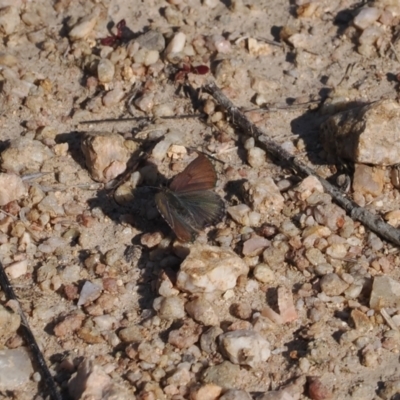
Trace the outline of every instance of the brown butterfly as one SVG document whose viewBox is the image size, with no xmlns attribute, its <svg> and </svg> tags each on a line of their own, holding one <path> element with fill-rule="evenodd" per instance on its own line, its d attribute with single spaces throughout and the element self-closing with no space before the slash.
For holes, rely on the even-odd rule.
<svg viewBox="0 0 400 400">
<path fill-rule="evenodd" d="M 204 155 L 199 153 L 198 157 L 194 160 L 180 173 L 173 178 L 168 188 L 162 189 L 155 197 L 156 204 L 159 211 L 175 233 L 179 240 L 186 242 L 193 241 L 199 232 L 207 226 L 214 224 L 221 219 L 224 209 L 224 203 L 220 196 L 209 190 L 215 187 L 217 178 L 216 172 L 210 160 Z"/>
</svg>

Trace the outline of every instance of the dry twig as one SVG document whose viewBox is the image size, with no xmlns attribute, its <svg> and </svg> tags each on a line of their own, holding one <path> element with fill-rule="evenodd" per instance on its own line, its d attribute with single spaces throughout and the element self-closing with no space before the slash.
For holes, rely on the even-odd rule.
<svg viewBox="0 0 400 400">
<path fill-rule="evenodd" d="M 223 93 L 213 81 L 205 86 L 205 91 L 212 95 L 219 105 L 224 108 L 234 124 L 246 132 L 246 134 L 253 136 L 258 143 L 258 145 L 264 149 L 274 158 L 284 163 L 288 167 L 294 169 L 301 177 L 312 176 L 317 178 L 322 185 L 324 189 L 333 199 L 336 203 L 344 209 L 353 220 L 360 221 L 368 228 L 387 240 L 396 245 L 400 245 L 400 231 L 387 223 L 379 216 L 373 214 L 353 201 L 347 198 L 343 192 L 318 175 L 316 172 L 266 136 L 263 131 L 251 122 Z"/>
</svg>

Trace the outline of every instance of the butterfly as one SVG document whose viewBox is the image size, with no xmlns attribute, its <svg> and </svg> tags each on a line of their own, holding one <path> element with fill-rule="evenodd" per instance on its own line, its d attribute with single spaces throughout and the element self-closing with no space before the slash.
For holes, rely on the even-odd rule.
<svg viewBox="0 0 400 400">
<path fill-rule="evenodd" d="M 163 189 L 155 195 L 155 200 L 158 210 L 180 240 L 184 242 L 189 242 L 194 240 L 199 232 L 207 226 L 214 224 L 220 220 L 223 214 L 225 208 L 224 203 L 220 196 L 210 190 L 215 187 L 217 176 L 216 172 L 209 158 L 200 153 L 196 159 L 191 162 L 183 171 L 175 176 L 168 187 Z"/>
</svg>

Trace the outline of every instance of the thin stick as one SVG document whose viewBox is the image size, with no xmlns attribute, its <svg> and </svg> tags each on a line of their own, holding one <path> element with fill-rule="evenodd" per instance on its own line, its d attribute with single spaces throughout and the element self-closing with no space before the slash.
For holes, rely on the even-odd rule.
<svg viewBox="0 0 400 400">
<path fill-rule="evenodd" d="M 385 239 L 397 245 L 400 245 L 400 231 L 383 221 L 381 217 L 373 214 L 345 196 L 343 192 L 318 175 L 313 169 L 309 167 L 269 138 L 241 112 L 238 109 L 223 93 L 213 81 L 205 86 L 205 90 L 212 95 L 219 105 L 223 107 L 234 122 L 238 126 L 248 134 L 254 137 L 260 146 L 264 148 L 272 157 L 284 162 L 291 168 L 297 171 L 300 176 L 313 176 L 317 178 L 327 193 L 330 194 L 334 201 L 344 209 L 353 220 L 359 221 L 372 231 L 376 233 Z"/>
<path fill-rule="evenodd" d="M 41 372 L 42 377 L 50 393 L 51 400 L 63 400 L 57 389 L 55 382 L 47 366 L 43 355 L 30 328 L 29 324 L 23 312 L 17 297 L 12 287 L 7 275 L 1 262 L 0 263 L 0 286 L 8 298 L 16 301 L 18 308 L 18 312 L 22 322 L 21 326 L 23 329 L 23 334 L 31 350 L 33 356 Z"/>
<path fill-rule="evenodd" d="M 138 121 L 146 120 L 150 121 L 156 119 L 178 119 L 197 118 L 201 118 L 207 116 L 204 114 L 182 114 L 184 115 L 168 116 L 153 117 L 145 116 L 134 117 L 122 118 L 114 118 L 97 120 L 93 120 L 83 121 L 79 123 L 81 124 L 94 124 L 114 122 Z"/>
</svg>

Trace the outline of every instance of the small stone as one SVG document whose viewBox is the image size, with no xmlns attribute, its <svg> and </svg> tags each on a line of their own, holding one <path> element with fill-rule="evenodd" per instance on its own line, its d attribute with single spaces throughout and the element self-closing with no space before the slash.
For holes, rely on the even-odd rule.
<svg viewBox="0 0 400 400">
<path fill-rule="evenodd" d="M 306 250 L 305 255 L 307 259 L 312 265 L 316 266 L 322 264 L 326 264 L 326 259 L 325 257 L 319 249 L 315 248 L 311 248 Z"/>
<path fill-rule="evenodd" d="M 364 30 L 369 26 L 379 19 L 380 16 L 382 11 L 377 8 L 373 7 L 363 7 L 357 15 L 353 20 L 353 24 L 358 28 L 362 30 Z"/>
<path fill-rule="evenodd" d="M 318 377 L 309 377 L 307 378 L 308 388 L 308 396 L 313 400 L 329 400 L 333 398 L 333 394 L 331 390 L 325 385 L 324 385 Z"/>
<path fill-rule="evenodd" d="M 124 139 L 121 135 L 114 133 L 97 133 L 95 134 L 88 134 L 82 143 L 82 150 L 85 156 L 86 164 L 93 179 L 99 182 L 108 182 L 124 172 L 130 155 L 124 144 Z"/>
<path fill-rule="evenodd" d="M 6 36 L 10 35 L 16 31 L 20 23 L 20 14 L 18 8 L 13 6 L 9 6 L 7 7 L 1 8 L 0 13 L 0 31 Z"/>
<path fill-rule="evenodd" d="M 77 304 L 78 306 L 87 305 L 91 303 L 97 299 L 101 294 L 103 289 L 99 286 L 87 280 L 84 284 L 80 293 L 79 299 Z"/>
<path fill-rule="evenodd" d="M 70 39 L 74 41 L 86 38 L 93 30 L 97 22 L 99 13 L 97 12 L 93 13 L 84 17 L 70 30 L 69 35 Z"/>
<path fill-rule="evenodd" d="M 152 248 L 156 246 L 160 243 L 163 238 L 162 234 L 159 232 L 156 232 L 152 233 L 145 233 L 141 238 L 141 244 L 147 247 L 148 248 Z"/>
<path fill-rule="evenodd" d="M 366 333 L 370 332 L 373 328 L 373 326 L 370 320 L 365 313 L 362 312 L 356 309 L 351 311 L 351 317 L 355 326 L 355 327 L 358 331 L 362 333 Z"/>
<path fill-rule="evenodd" d="M 228 213 L 234 221 L 242 225 L 243 226 L 249 226 L 250 222 L 249 215 L 251 211 L 250 207 L 245 204 L 238 204 L 240 205 L 232 206 L 228 207 L 227 210 Z"/>
<path fill-rule="evenodd" d="M 248 48 L 249 54 L 253 56 L 253 57 L 264 56 L 268 55 L 272 53 L 272 49 L 270 45 L 268 43 L 264 43 L 253 38 L 249 38 L 248 41 Z"/>
<path fill-rule="evenodd" d="M 254 277 L 259 281 L 263 283 L 271 283 L 275 282 L 276 278 L 274 271 L 266 264 L 259 264 L 254 268 L 253 273 Z"/>
<path fill-rule="evenodd" d="M 380 195 L 382 192 L 384 184 L 385 176 L 383 169 L 375 167 L 371 167 L 367 165 L 355 163 L 355 170 L 353 176 L 352 187 L 354 192 L 358 192 L 364 196 L 369 195 L 376 197 Z"/>
<path fill-rule="evenodd" d="M 298 194 L 299 199 L 304 201 L 305 200 L 309 197 L 310 197 L 312 193 L 316 192 L 320 193 L 324 193 L 324 190 L 321 183 L 320 182 L 315 176 L 310 176 L 302 180 L 302 182 L 298 185 L 296 189 L 295 189 Z"/>
<path fill-rule="evenodd" d="M 238 364 L 236 365 L 228 361 L 225 361 L 220 364 L 213 366 L 209 367 L 204 371 L 203 376 L 203 381 L 206 383 L 213 383 L 224 388 L 229 389 L 233 389 L 237 388 L 237 384 L 239 380 L 243 379 L 243 372 Z"/>
<path fill-rule="evenodd" d="M 249 304 L 240 302 L 242 303 L 236 303 L 232 304 L 231 309 L 232 314 L 236 317 L 245 320 L 249 319 L 252 315 L 253 310 Z"/>
<path fill-rule="evenodd" d="M 252 147 L 254 148 L 249 149 L 247 153 L 247 160 L 250 166 L 254 168 L 259 168 L 263 166 L 265 164 L 266 160 L 266 152 L 260 148 L 256 147 Z"/>
<path fill-rule="evenodd" d="M 336 274 L 335 273 L 331 273 L 322 277 L 320 281 L 321 290 L 327 295 L 330 296 L 338 296 L 344 292 L 348 287 L 349 285 L 344 281 Z"/>
<path fill-rule="evenodd" d="M 262 253 L 264 249 L 270 245 L 270 241 L 262 237 L 256 235 L 247 240 L 243 243 L 242 254 L 245 256 L 247 256 L 251 257 L 260 255 Z"/>
<path fill-rule="evenodd" d="M 116 85 L 113 90 L 108 91 L 103 97 L 102 100 L 104 106 L 108 108 L 109 108 L 116 105 L 122 100 L 125 95 L 125 93 L 121 87 Z"/>
<path fill-rule="evenodd" d="M 74 373 L 68 382 L 68 387 L 69 395 L 74 399 L 87 399 L 100 400 L 111 396 L 119 400 L 127 400 L 132 399 L 132 395 L 129 393 L 117 383 L 113 381 L 109 375 L 105 372 L 104 367 L 94 364 L 91 360 L 85 359 L 79 364 L 78 371 Z M 107 393 L 111 394 L 113 395 L 104 395 Z"/>
<path fill-rule="evenodd" d="M 30 172 L 35 173 L 39 171 L 43 163 L 54 155 L 51 150 L 39 141 L 31 139 L 27 137 L 21 137 L 11 141 L 9 147 L 1 153 L 2 164 L 1 165 L 3 170 L 20 174 Z"/>
<path fill-rule="evenodd" d="M 186 35 L 182 32 L 178 32 L 173 38 L 168 45 L 165 50 L 165 53 L 167 57 L 169 57 L 173 54 L 182 52 L 185 46 L 186 40 Z"/>
<path fill-rule="evenodd" d="M 284 204 L 284 199 L 274 181 L 268 177 L 260 178 L 254 181 L 244 183 L 244 189 L 246 190 L 253 209 L 259 212 L 263 215 L 269 215 L 278 213 L 282 211 Z"/>
<path fill-rule="evenodd" d="M 225 333 L 219 336 L 219 342 L 224 352 L 231 362 L 235 364 L 247 365 L 254 368 L 258 363 L 265 362 L 270 356 L 270 343 L 262 337 L 259 333 L 247 330 L 237 330 L 235 331 Z"/>
<path fill-rule="evenodd" d="M 168 343 L 180 349 L 188 348 L 194 344 L 198 341 L 202 330 L 201 326 L 197 324 L 191 319 L 186 319 L 183 326 L 179 329 L 170 331 L 168 338 Z"/>
<path fill-rule="evenodd" d="M 219 320 L 217 315 L 211 303 L 204 298 L 200 297 L 186 303 L 185 308 L 188 314 L 196 321 L 206 326 L 215 326 L 219 324 Z"/>
<path fill-rule="evenodd" d="M 10 279 L 16 279 L 21 276 L 25 275 L 27 273 L 28 265 L 28 260 L 24 260 L 18 261 L 8 265 L 5 270 Z"/>
<path fill-rule="evenodd" d="M 235 253 L 229 249 L 225 249 L 214 246 L 207 246 L 196 244 L 191 247 L 190 253 L 181 265 L 180 270 L 177 276 L 177 287 L 188 292 L 193 293 L 212 292 L 217 290 L 224 291 L 235 287 L 237 279 L 240 275 L 247 275 L 249 268 L 243 260 Z"/>
<path fill-rule="evenodd" d="M 203 0 L 203 5 L 209 8 L 213 9 L 217 7 L 220 3 L 220 1 L 218 0 Z"/>
<path fill-rule="evenodd" d="M 222 335 L 223 331 L 220 327 L 216 326 L 210 328 L 205 332 L 201 335 L 200 342 L 200 346 L 203 352 L 204 352 L 208 354 L 212 354 L 216 353 L 217 349 L 217 338 L 221 333 Z"/>
<path fill-rule="evenodd" d="M 327 255 L 335 259 L 343 259 L 346 257 L 347 253 L 347 249 L 345 245 L 340 243 L 335 243 L 326 248 L 326 255 Z"/>
<path fill-rule="evenodd" d="M 330 203 L 328 204 L 320 205 L 316 205 L 313 209 L 313 215 L 316 222 L 321 225 L 329 228 L 333 233 L 343 226 L 345 219 L 346 215 L 344 210 L 335 204 Z"/>
<path fill-rule="evenodd" d="M 322 124 L 322 134 L 321 136 L 324 147 L 327 152 L 356 163 L 376 165 L 395 165 L 398 161 L 398 156 L 400 149 L 400 144 L 398 140 L 400 127 L 399 123 L 400 113 L 400 105 L 394 100 L 387 99 L 354 108 L 332 115 L 327 121 Z M 376 41 L 376 37 L 372 40 Z"/>
<path fill-rule="evenodd" d="M 5 392 L 17 390 L 21 386 L 29 383 L 31 375 L 34 371 L 28 350 L 24 347 L 20 347 L 15 349 L 4 349 L 0 350 L 0 390 Z"/>
<path fill-rule="evenodd" d="M 139 343 L 145 340 L 145 330 L 142 326 L 138 325 L 134 325 L 121 329 L 118 333 L 118 335 L 122 342 L 127 343 L 135 343 L 139 342 Z"/>
<path fill-rule="evenodd" d="M 114 77 L 115 69 L 114 64 L 108 59 L 101 59 L 98 64 L 97 69 L 97 75 L 100 82 L 104 84 L 104 83 L 108 83 L 112 81 Z"/>
<path fill-rule="evenodd" d="M 73 333 L 81 328 L 84 318 L 85 318 L 83 314 L 80 314 L 74 313 L 67 316 L 60 322 L 54 327 L 54 334 L 58 337 L 64 338 L 67 337 L 71 337 Z"/>
<path fill-rule="evenodd" d="M 158 316 L 162 319 L 168 319 L 175 320 L 185 318 L 184 301 L 180 297 L 176 296 L 172 296 L 170 297 L 159 297 L 154 300 L 153 305 L 154 310 L 157 311 Z"/>
<path fill-rule="evenodd" d="M 3 206 L 11 202 L 11 201 L 18 200 L 23 196 L 27 194 L 26 188 L 21 178 L 14 174 L 4 173 L 0 173 L 0 206 Z"/>
<path fill-rule="evenodd" d="M 387 276 L 377 276 L 374 277 L 372 289 L 370 296 L 370 308 L 377 310 L 379 310 L 382 308 L 400 308 L 400 283 L 393 279 Z"/>
<path fill-rule="evenodd" d="M 208 384 L 204 384 L 193 388 L 190 393 L 190 399 L 193 400 L 214 400 L 221 399 L 220 395 L 223 389 L 219 386 L 211 383 Z"/>
<path fill-rule="evenodd" d="M 165 39 L 163 35 L 158 31 L 154 30 L 149 30 L 149 31 L 139 36 L 134 40 L 138 43 L 139 43 L 141 48 L 145 48 L 149 50 L 154 50 L 158 52 L 162 52 L 164 50 L 165 46 Z"/>
</svg>

